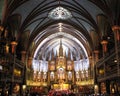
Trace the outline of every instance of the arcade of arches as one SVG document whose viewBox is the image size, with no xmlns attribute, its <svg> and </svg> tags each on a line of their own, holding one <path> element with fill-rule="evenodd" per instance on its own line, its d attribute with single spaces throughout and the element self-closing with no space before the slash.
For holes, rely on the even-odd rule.
<svg viewBox="0 0 120 96">
<path fill-rule="evenodd" d="M 79 96 L 84 95 L 86 96 L 96 94 L 104 94 L 116 96 L 120 96 L 120 10 L 120 0 L 0 0 L 0 96 L 11 96 L 15 95 L 26 96 L 29 94 L 32 96 L 36 95 L 41 96 L 45 95 L 46 96 L 75 96 L 73 95 Z"/>
</svg>

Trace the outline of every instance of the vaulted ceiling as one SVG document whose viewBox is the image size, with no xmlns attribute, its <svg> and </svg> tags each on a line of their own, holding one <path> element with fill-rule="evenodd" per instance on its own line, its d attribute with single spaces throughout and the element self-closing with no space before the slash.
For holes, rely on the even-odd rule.
<svg viewBox="0 0 120 96">
<path fill-rule="evenodd" d="M 111 30 L 111 26 L 116 25 L 120 25 L 120 0 L 3 0 L 5 1 L 3 15 L 1 24 L 7 29 L 11 30 L 10 31 L 11 40 L 15 40 L 19 42 L 18 47 L 19 50 L 25 50 L 31 55 L 35 57 L 33 58 L 39 58 L 43 57 L 48 58 L 48 56 L 52 50 L 57 48 L 60 44 L 60 40 L 62 40 L 63 45 L 66 49 L 66 50 L 70 49 L 72 54 L 73 54 L 74 58 L 80 58 L 81 55 L 86 58 L 86 57 L 91 55 L 92 51 L 99 47 L 100 41 L 103 39 L 108 39 L 109 36 L 109 40 L 111 44 L 113 39 L 113 34 Z M 54 9 L 58 7 L 62 7 L 67 10 L 72 14 L 71 18 L 65 20 L 61 19 L 54 20 L 48 17 L 48 14 Z M 62 32 L 59 31 L 59 24 L 62 24 Z"/>
</svg>

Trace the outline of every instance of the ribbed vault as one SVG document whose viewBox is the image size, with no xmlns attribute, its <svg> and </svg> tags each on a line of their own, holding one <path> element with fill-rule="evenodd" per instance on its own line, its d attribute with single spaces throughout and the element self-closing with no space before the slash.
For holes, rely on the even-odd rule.
<svg viewBox="0 0 120 96">
<path fill-rule="evenodd" d="M 24 50 L 31 56 L 35 56 L 34 58 L 42 57 L 46 55 L 46 56 L 50 54 L 50 51 L 54 49 L 55 47 L 59 45 L 59 42 L 61 38 L 63 42 L 63 45 L 69 49 L 70 49 L 74 56 L 74 58 L 78 58 L 82 53 L 83 57 L 87 57 L 86 53 L 86 51 L 89 57 L 95 49 L 99 47 L 101 40 L 105 38 L 105 39 L 109 37 L 110 44 L 107 45 L 110 45 L 113 41 L 111 40 L 113 40 L 111 28 L 112 25 L 119 25 L 119 21 L 120 13 L 119 11 L 120 7 L 119 8 L 120 3 L 119 0 L 5 0 L 5 7 L 1 24 L 6 28 L 11 30 L 10 32 L 11 40 L 15 40 L 18 42 L 18 46 L 20 50 L 20 51 Z M 55 20 L 48 17 L 49 13 L 54 9 L 58 7 L 61 7 L 67 10 L 71 13 L 72 17 L 64 20 L 63 19 L 59 19 Z M 59 32 L 59 23 L 62 23 L 62 33 Z M 44 49 L 46 53 L 40 52 L 43 48 Z M 82 46 L 80 44 L 81 42 Z M 100 17 L 99 19 L 97 18 Z M 37 55 L 42 55 L 40 56 Z"/>
</svg>

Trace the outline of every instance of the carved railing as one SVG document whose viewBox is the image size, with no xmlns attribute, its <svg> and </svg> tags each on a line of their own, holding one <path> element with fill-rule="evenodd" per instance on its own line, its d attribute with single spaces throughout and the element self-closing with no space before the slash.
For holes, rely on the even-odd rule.
<svg viewBox="0 0 120 96">
<path fill-rule="evenodd" d="M 18 58 L 13 58 L 15 57 L 11 54 L 3 54 L 5 55 L 1 55 L 0 58 L 0 67 L 1 65 L 0 74 L 0 81 L 7 81 L 8 82 L 12 80 L 12 77 L 14 77 L 14 81 L 15 81 L 18 82 L 16 81 L 23 82 L 23 79 L 22 79 L 24 76 L 24 72 L 23 74 L 24 70 L 24 66 L 25 67 L 24 63 L 17 59 Z M 13 64 L 16 66 L 14 67 L 21 71 L 21 73 L 19 77 L 16 77 L 13 72 L 14 72 L 13 69 L 14 71 L 13 67 Z"/>
<path fill-rule="evenodd" d="M 117 49 L 119 49 L 118 54 L 117 54 L 119 58 L 119 60 L 116 59 L 116 54 L 115 50 L 111 52 L 112 53 L 108 55 L 108 54 L 102 58 L 100 59 L 99 60 L 96 64 L 96 65 L 97 71 L 96 69 L 97 73 L 96 71 L 97 75 L 97 77 L 98 81 L 103 80 L 105 80 L 120 76 L 119 71 L 120 73 L 120 63 L 119 65 L 120 61 L 119 63 L 120 59 L 120 47 Z"/>
</svg>

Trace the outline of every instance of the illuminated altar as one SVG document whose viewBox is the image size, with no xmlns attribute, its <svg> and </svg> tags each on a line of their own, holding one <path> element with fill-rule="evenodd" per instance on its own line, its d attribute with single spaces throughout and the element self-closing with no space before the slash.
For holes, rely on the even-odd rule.
<svg viewBox="0 0 120 96">
<path fill-rule="evenodd" d="M 54 89 L 61 90 L 66 90 L 70 89 L 71 83 L 67 83 L 70 81 L 73 83 L 74 82 L 73 79 L 74 71 L 72 71 L 73 67 L 73 61 L 69 59 L 71 58 L 66 58 L 63 53 L 64 53 L 63 50 L 62 43 L 60 43 L 59 52 L 58 56 L 54 59 L 53 55 L 52 57 L 53 57 L 51 61 L 50 59 L 48 66 L 49 72 L 50 72 L 48 77 L 50 84 L 52 83 L 51 87 Z"/>
<path fill-rule="evenodd" d="M 72 55 L 70 49 L 68 49 L 68 51 L 67 56 L 63 48 L 62 41 L 60 41 L 59 49 L 56 51 L 56 55 L 52 49 L 51 55 L 51 60 L 50 58 L 47 62 L 45 59 L 41 60 L 33 60 L 33 70 L 34 68 L 32 80 L 28 80 L 27 86 L 28 85 L 35 86 L 33 85 L 46 87 L 50 86 L 51 89 L 59 91 L 62 90 L 71 90 L 75 85 L 78 86 L 83 86 L 87 84 L 92 84 L 89 78 L 89 69 L 88 71 L 89 66 L 89 62 L 88 58 L 79 59 L 73 60 L 75 59 L 71 58 Z M 89 83 L 84 83 L 84 82 L 88 82 Z"/>
</svg>

